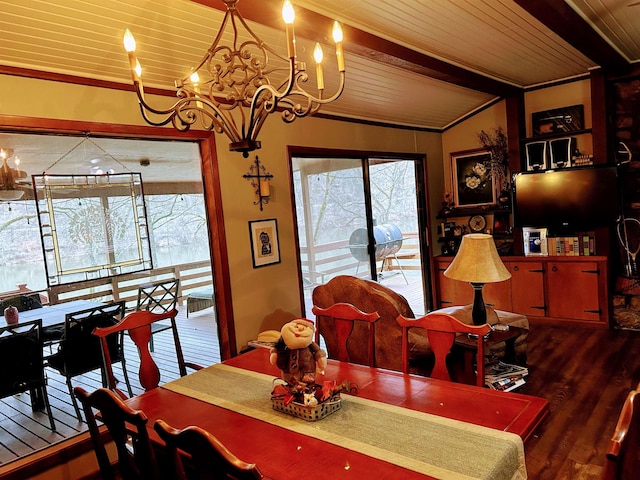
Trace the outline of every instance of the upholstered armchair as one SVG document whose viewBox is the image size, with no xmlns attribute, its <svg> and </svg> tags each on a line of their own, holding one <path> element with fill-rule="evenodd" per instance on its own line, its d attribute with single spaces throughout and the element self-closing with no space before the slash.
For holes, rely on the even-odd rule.
<svg viewBox="0 0 640 480">
<path fill-rule="evenodd" d="M 377 312 L 380 317 L 376 324 L 375 333 L 375 358 L 377 367 L 402 371 L 402 330 L 395 319 L 399 314 L 412 319 L 414 315 L 405 298 L 381 284 L 351 276 L 344 275 L 335 277 L 325 284 L 317 286 L 313 291 L 312 298 L 314 305 L 321 308 L 327 308 L 336 303 L 349 303 L 364 312 Z M 355 363 L 367 364 L 368 331 L 365 325 L 355 325 L 350 337 L 349 348 L 349 356 Z M 411 330 L 409 337 L 409 343 L 412 355 L 426 355 L 431 353 L 426 336 L 423 332 Z M 329 349 L 332 342 L 337 342 L 337 337 L 330 334 L 333 329 L 328 325 L 322 325 L 321 330 L 325 331 L 324 339 Z M 320 318 L 318 322 L 330 322 L 332 319 Z M 332 345 L 336 350 L 338 345 Z"/>
</svg>

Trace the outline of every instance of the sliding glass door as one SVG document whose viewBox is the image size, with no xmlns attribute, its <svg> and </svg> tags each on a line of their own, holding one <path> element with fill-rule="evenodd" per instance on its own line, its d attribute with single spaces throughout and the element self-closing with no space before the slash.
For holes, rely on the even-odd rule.
<svg viewBox="0 0 640 480">
<path fill-rule="evenodd" d="M 430 294 L 424 285 L 429 285 L 428 272 L 422 258 L 427 248 L 420 232 L 425 232 L 424 210 L 418 207 L 425 204 L 418 193 L 423 191 L 421 179 L 422 166 L 414 159 L 362 157 L 358 158 L 294 155 L 292 159 L 292 166 L 302 282 L 304 289 L 305 312 L 308 316 L 311 311 L 311 292 L 316 285 L 325 283 L 337 275 L 352 275 L 379 282 L 405 296 L 416 314 L 424 314 Z"/>
</svg>

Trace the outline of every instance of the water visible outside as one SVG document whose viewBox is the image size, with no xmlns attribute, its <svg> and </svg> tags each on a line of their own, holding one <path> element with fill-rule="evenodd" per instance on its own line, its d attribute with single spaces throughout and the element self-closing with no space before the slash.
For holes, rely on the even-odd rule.
<svg viewBox="0 0 640 480">
<path fill-rule="evenodd" d="M 146 199 L 152 243 L 152 255 L 155 268 L 209 259 L 209 248 L 203 194 L 183 195 L 148 195 Z M 15 290 L 19 284 L 26 284 L 30 290 L 45 290 L 47 286 L 40 233 L 34 202 L 29 200 L 0 204 L 0 292 Z"/>
</svg>

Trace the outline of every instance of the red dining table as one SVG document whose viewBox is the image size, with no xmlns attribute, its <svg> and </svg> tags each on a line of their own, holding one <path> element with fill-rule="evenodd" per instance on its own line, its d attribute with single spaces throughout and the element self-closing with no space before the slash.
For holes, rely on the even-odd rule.
<svg viewBox="0 0 640 480">
<path fill-rule="evenodd" d="M 181 393 L 160 387 L 126 401 L 131 408 L 143 410 L 149 419 L 149 430 L 153 441 L 162 444 L 153 427 L 155 420 L 162 419 L 175 428 L 197 425 L 211 432 L 242 460 L 256 463 L 267 478 L 282 480 L 305 478 L 326 478 L 427 479 L 432 477 L 316 437 L 287 429 Z M 542 398 L 509 392 L 500 392 L 474 386 L 454 383 L 387 370 L 329 360 L 324 377 L 328 379 L 348 380 L 358 386 L 357 397 L 412 410 L 515 434 L 526 442 L 549 413 L 548 401 Z M 268 362 L 268 350 L 259 348 L 225 361 L 224 365 L 278 377 L 280 371 Z"/>
</svg>

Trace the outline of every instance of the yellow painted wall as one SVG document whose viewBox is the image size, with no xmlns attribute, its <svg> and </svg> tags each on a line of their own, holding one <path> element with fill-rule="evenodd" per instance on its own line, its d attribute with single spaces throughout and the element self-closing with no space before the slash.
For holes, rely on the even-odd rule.
<svg viewBox="0 0 640 480">
<path fill-rule="evenodd" d="M 216 145 L 219 162 L 222 198 L 229 257 L 232 297 L 236 326 L 237 345 L 239 349 L 256 336 L 264 318 L 279 309 L 297 316 L 301 314 L 294 240 L 294 228 L 289 183 L 288 161 L 286 151 L 288 145 L 388 152 L 422 153 L 427 155 L 430 189 L 436 192 L 436 205 L 439 204 L 442 163 L 441 135 L 437 134 L 356 124 L 310 117 L 296 120 L 293 124 L 285 124 L 275 115 L 267 120 L 259 137 L 263 147 L 245 160 L 240 153 L 229 152 L 227 137 L 216 136 Z M 0 76 L 3 87 L 0 91 L 0 112 L 4 115 L 12 115 L 135 125 L 146 125 L 141 117 L 135 93 L 9 76 Z M 248 221 L 275 217 L 278 221 L 281 263 L 256 269 L 252 265 Z M 261 212 L 254 204 L 255 195 L 251 185 L 242 175 L 248 172 L 256 153 L 267 169 L 273 176 L 271 201 Z M 148 96 L 150 101 L 168 103 L 168 98 Z"/>
<path fill-rule="evenodd" d="M 532 113 L 552 109 L 576 105 L 584 104 L 584 128 L 588 129 L 592 127 L 591 93 L 590 84 L 590 80 L 587 79 L 539 90 L 532 91 L 525 94 L 526 128 L 526 134 L 529 138 L 532 134 Z M 591 135 L 575 135 L 577 148 L 584 154 L 593 154 Z"/>
</svg>

